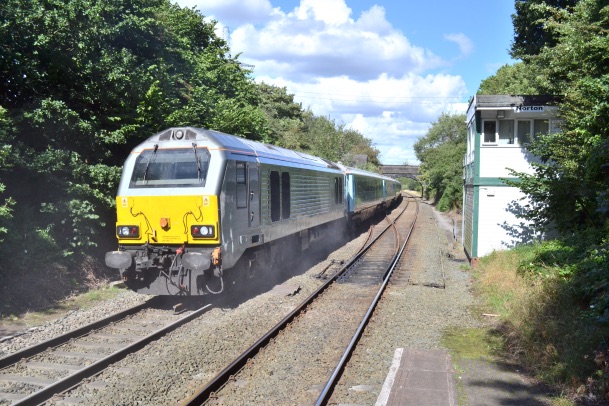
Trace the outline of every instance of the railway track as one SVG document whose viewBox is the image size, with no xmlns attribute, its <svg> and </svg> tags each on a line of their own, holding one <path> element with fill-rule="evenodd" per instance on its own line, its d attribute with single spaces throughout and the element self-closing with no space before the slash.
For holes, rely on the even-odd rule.
<svg viewBox="0 0 609 406">
<path fill-rule="evenodd" d="M 183 312 L 183 315 L 177 316 L 174 311 L 161 309 L 161 299 L 153 298 L 147 302 L 23 350 L 0 359 L 0 405 L 34 405 L 42 403 L 63 392 L 80 384 L 84 379 L 99 373 L 112 364 L 137 351 L 153 341 L 172 331 L 209 310 L 212 305 L 207 305 L 196 310 Z"/>
<path fill-rule="evenodd" d="M 255 382 L 254 375 L 276 374 L 286 378 L 286 387 L 276 393 L 292 393 L 289 399 L 275 399 L 272 393 L 264 401 L 288 401 L 292 403 L 312 403 L 319 396 L 318 404 L 324 403 L 358 339 L 387 283 L 392 268 L 396 263 L 414 224 L 418 210 L 418 202 L 414 199 L 407 198 L 398 211 L 394 210 L 382 226 L 374 227 L 365 246 L 334 275 L 329 272 L 322 272 L 327 281 L 280 322 L 184 403 L 185 405 L 214 404 L 218 400 L 224 404 L 248 402 L 247 393 L 251 393 L 250 382 Z M 298 340 L 317 339 L 323 342 L 316 353 L 308 353 Z M 334 316 L 330 325 L 319 325 L 320 318 L 315 315 L 329 312 Z M 284 364 L 287 357 L 291 359 L 289 365 Z"/>
</svg>

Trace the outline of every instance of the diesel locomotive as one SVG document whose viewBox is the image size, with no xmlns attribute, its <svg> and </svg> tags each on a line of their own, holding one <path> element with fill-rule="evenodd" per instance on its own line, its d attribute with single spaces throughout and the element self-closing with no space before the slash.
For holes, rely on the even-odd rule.
<svg viewBox="0 0 609 406">
<path fill-rule="evenodd" d="M 233 283 L 251 278 L 263 269 L 305 250 L 328 231 L 345 230 L 348 226 L 363 222 L 401 198 L 401 184 L 393 179 L 369 172 L 347 167 L 315 156 L 249 140 L 207 129 L 182 127 L 161 131 L 134 148 L 124 165 L 116 200 L 117 213 L 116 234 L 119 249 L 106 253 L 106 266 L 118 269 L 126 285 L 135 292 L 159 295 L 193 295 L 215 294 L 223 291 L 226 277 Z"/>
</svg>

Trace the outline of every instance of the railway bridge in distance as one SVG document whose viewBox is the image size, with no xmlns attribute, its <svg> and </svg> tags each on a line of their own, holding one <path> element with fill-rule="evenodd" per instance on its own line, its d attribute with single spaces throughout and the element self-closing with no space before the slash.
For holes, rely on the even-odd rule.
<svg viewBox="0 0 609 406">
<path fill-rule="evenodd" d="M 383 165 L 379 168 L 381 169 L 381 174 L 394 178 L 408 177 L 411 178 L 418 179 L 419 175 L 419 166 L 409 165 Z"/>
</svg>

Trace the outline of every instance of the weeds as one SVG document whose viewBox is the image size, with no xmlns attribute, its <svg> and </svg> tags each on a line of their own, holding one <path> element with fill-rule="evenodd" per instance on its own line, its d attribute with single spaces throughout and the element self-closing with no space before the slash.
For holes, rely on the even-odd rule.
<svg viewBox="0 0 609 406">
<path fill-rule="evenodd" d="M 563 241 L 554 241 L 541 244 L 520 247 L 510 251 L 496 252 L 482 259 L 479 267 L 474 270 L 476 288 L 492 312 L 500 315 L 501 327 L 508 356 L 536 374 L 543 381 L 573 395 L 590 399 L 608 399 L 609 387 L 609 353 L 605 339 L 607 328 L 602 317 L 609 314 L 605 308 L 599 309 L 594 306 L 606 306 L 606 296 L 603 283 L 607 278 L 606 274 L 600 275 L 599 269 L 604 269 L 599 258 L 606 259 L 604 251 L 598 247 L 587 246 L 585 250 L 580 246 Z M 596 290 L 590 289 L 592 283 Z"/>
</svg>

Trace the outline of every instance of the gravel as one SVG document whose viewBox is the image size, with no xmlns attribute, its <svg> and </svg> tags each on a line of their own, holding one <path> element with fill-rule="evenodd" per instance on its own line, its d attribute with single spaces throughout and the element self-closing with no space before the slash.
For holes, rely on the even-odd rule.
<svg viewBox="0 0 609 406">
<path fill-rule="evenodd" d="M 85 385 L 71 391 L 67 396 L 99 405 L 131 404 L 162 405 L 179 403 L 207 382 L 321 285 L 322 281 L 314 277 L 333 261 L 347 260 L 358 250 L 365 239 L 364 234 L 326 257 L 303 274 L 284 281 L 280 287 L 223 308 L 217 308 L 110 367 Z M 388 371 L 396 348 L 432 349 L 441 347 L 440 339 L 444 330 L 453 326 L 478 326 L 477 322 L 467 310 L 476 303 L 469 292 L 469 274 L 461 269 L 465 261 L 457 245 L 447 240 L 446 228 L 452 233 L 452 225 L 426 204 L 421 204 L 419 219 L 407 253 L 408 259 L 404 264 L 405 272 L 410 271 L 411 285 L 399 284 L 389 287 L 344 374 L 331 402 L 347 404 L 374 404 Z M 85 311 L 76 311 L 25 334 L 0 342 L 0 356 L 44 340 L 146 300 L 146 296 L 126 292 L 120 296 Z M 237 380 L 233 384 L 257 388 L 280 387 L 286 371 L 272 371 L 263 377 L 264 386 Z M 253 389 L 242 399 L 245 404 L 275 403 L 271 393 Z M 318 340 L 300 340 L 300 351 L 314 354 L 323 343 Z M 315 316 L 332 321 L 333 315 L 326 312 Z M 313 397 L 322 387 L 310 385 Z"/>
<path fill-rule="evenodd" d="M 127 309 L 142 303 L 150 298 L 150 296 L 137 294 L 131 291 L 125 291 L 114 298 L 106 301 L 87 309 L 70 311 L 64 316 L 41 325 L 4 336 L 0 336 L 0 357 L 10 354 L 68 332 L 69 331 L 89 324 L 106 317 L 111 314 Z"/>
</svg>

